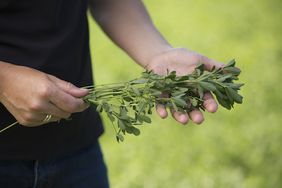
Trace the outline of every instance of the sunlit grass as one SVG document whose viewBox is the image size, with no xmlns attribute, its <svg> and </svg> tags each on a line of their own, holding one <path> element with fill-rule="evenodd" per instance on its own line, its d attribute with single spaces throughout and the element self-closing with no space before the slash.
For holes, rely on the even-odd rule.
<svg viewBox="0 0 282 188">
<path fill-rule="evenodd" d="M 186 126 L 178 125 L 172 118 L 162 120 L 155 116 L 153 120 L 153 124 L 144 126 L 139 137 L 127 136 L 125 142 L 120 144 L 116 143 L 112 127 L 104 117 L 106 133 L 101 138 L 105 159 L 108 165 L 111 184 L 113 188 L 164 188 L 168 187 L 183 188 L 238 188 L 244 187 L 253 188 L 277 187 L 282 184 L 282 163 L 280 147 L 282 140 L 282 107 L 282 89 L 280 81 L 282 49 L 280 32 L 281 11 L 277 7 L 281 6 L 280 1 L 259 1 L 249 0 L 227 1 L 209 1 L 205 0 L 193 1 L 153 1 L 145 0 L 147 5 L 156 24 L 172 45 L 187 47 L 217 60 L 225 62 L 234 57 L 237 59 L 238 65 L 242 70 L 241 81 L 246 83 L 241 93 L 245 97 L 243 105 L 238 105 L 231 111 L 221 109 L 215 114 L 206 114 L 204 124 L 200 126 L 190 124 Z M 93 22 L 90 22 L 91 30 L 91 44 L 95 81 L 100 84 L 129 80 L 139 76 L 142 69 L 107 39 Z"/>
</svg>

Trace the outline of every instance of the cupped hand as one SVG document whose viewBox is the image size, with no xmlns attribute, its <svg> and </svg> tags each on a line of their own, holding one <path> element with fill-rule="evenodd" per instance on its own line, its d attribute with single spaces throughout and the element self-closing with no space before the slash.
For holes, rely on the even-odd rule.
<svg viewBox="0 0 282 188">
<path fill-rule="evenodd" d="M 69 118 L 72 113 L 84 111 L 88 106 L 81 98 L 88 94 L 88 90 L 78 88 L 68 82 L 66 82 L 55 77 L 36 70 L 34 69 L 22 66 L 18 66 L 2 62 L 0 62 L 1 69 L 0 74 L 0 101 L 21 125 L 32 127 L 41 125 L 47 123 Z M 47 115 L 52 115 L 52 118 L 48 122 L 44 121 Z"/>
<path fill-rule="evenodd" d="M 166 75 L 167 72 L 176 71 L 176 74 L 180 76 L 186 75 L 193 72 L 196 67 L 200 64 L 204 64 L 204 69 L 210 71 L 214 67 L 219 68 L 224 66 L 224 64 L 217 62 L 197 53 L 184 48 L 172 48 L 165 51 L 153 57 L 149 62 L 146 67 L 146 69 L 151 70 L 156 73 L 162 75 Z M 191 119 L 195 124 L 200 124 L 204 121 L 204 117 L 201 111 L 196 109 L 191 111 L 189 114 L 176 111 L 170 109 L 171 113 L 175 120 L 182 124 L 187 124 Z M 208 112 L 213 113 L 217 111 L 218 105 L 213 96 L 210 92 L 204 93 L 204 106 Z M 166 118 L 168 115 L 167 109 L 161 104 L 157 104 L 157 112 L 161 118 Z"/>
</svg>

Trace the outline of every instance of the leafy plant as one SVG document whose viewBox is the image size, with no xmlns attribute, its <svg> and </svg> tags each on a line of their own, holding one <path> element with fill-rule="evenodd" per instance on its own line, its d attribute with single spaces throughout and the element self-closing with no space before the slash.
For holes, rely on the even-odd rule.
<svg viewBox="0 0 282 188">
<path fill-rule="evenodd" d="M 94 86 L 88 86 L 89 94 L 83 98 L 85 101 L 96 107 L 97 112 L 102 113 L 104 111 L 111 122 L 116 133 L 116 138 L 118 142 L 124 140 L 123 134 L 133 134 L 137 136 L 141 133 L 138 127 L 144 123 L 151 123 L 150 115 L 152 114 L 152 109 L 156 103 L 162 104 L 166 107 L 176 111 L 187 112 L 197 109 L 205 111 L 203 97 L 205 92 L 212 92 L 215 96 L 220 105 L 229 110 L 237 103 L 241 104 L 243 97 L 238 92 L 243 84 L 235 84 L 233 80 L 237 80 L 241 70 L 235 67 L 235 60 L 231 60 L 227 65 L 222 68 L 217 69 L 215 68 L 210 72 L 204 70 L 204 65 L 199 65 L 192 74 L 190 74 L 183 76 L 177 76 L 175 71 L 171 72 L 164 76 L 156 74 L 150 71 L 143 72 L 141 77 L 127 82 Z M 16 122 L 0 130 L 0 133 L 19 123 Z"/>
<path fill-rule="evenodd" d="M 104 112 L 112 123 L 114 129 L 115 129 L 117 142 L 123 141 L 125 133 L 139 135 L 141 131 L 137 128 L 144 123 L 151 123 L 152 108 L 158 103 L 163 104 L 165 107 L 170 108 L 176 111 L 189 112 L 194 109 L 205 111 L 203 104 L 203 97 L 205 92 L 212 92 L 215 96 L 220 105 L 229 110 L 237 103 L 241 104 L 243 97 L 238 92 L 243 84 L 234 83 L 234 80 L 238 80 L 238 76 L 241 70 L 235 67 L 235 60 L 231 60 L 227 65 L 222 68 L 217 69 L 215 68 L 210 72 L 204 70 L 204 65 L 199 65 L 192 74 L 181 76 L 177 76 L 175 71 L 171 72 L 164 76 L 159 75 L 149 71 L 143 72 L 141 77 L 127 82 L 112 84 L 93 86 L 86 87 L 90 90 L 88 95 L 83 99 L 87 102 L 95 106 L 97 111 L 100 113 Z"/>
</svg>

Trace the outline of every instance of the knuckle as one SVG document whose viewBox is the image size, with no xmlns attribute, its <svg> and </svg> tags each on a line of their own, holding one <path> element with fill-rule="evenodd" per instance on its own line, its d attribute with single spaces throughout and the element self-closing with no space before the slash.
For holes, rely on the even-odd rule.
<svg viewBox="0 0 282 188">
<path fill-rule="evenodd" d="M 177 48 L 176 49 L 172 51 L 172 56 L 175 57 L 182 56 L 182 54 L 184 54 L 188 52 L 189 51 L 185 48 L 181 47 Z"/>
<path fill-rule="evenodd" d="M 199 55 L 199 58 L 201 63 L 205 62 L 209 62 L 210 61 L 208 57 L 201 55 Z"/>
<path fill-rule="evenodd" d="M 22 115 L 22 121 L 26 124 L 27 124 L 31 123 L 34 119 L 33 115 L 30 113 L 26 113 Z"/>
<path fill-rule="evenodd" d="M 80 107 L 79 103 L 75 102 L 71 103 L 68 105 L 68 111 L 71 113 L 78 112 Z"/>
<path fill-rule="evenodd" d="M 31 124 L 32 123 L 28 121 L 22 118 L 23 119 L 18 120 L 19 124 L 23 125 L 24 126 L 30 126 Z"/>
<path fill-rule="evenodd" d="M 30 111 L 37 111 L 41 109 L 41 102 L 36 100 L 35 100 L 31 102 L 29 107 Z"/>
<path fill-rule="evenodd" d="M 51 92 L 51 88 L 49 84 L 46 84 L 42 85 L 39 89 L 38 93 L 40 97 L 45 98 L 50 96 Z"/>
<path fill-rule="evenodd" d="M 187 53 L 188 52 L 187 48 L 181 47 L 179 47 L 178 50 L 179 53 Z"/>
<path fill-rule="evenodd" d="M 73 88 L 75 86 L 70 82 L 66 82 L 66 88 L 69 89 Z"/>
<path fill-rule="evenodd" d="M 202 55 L 195 53 L 194 52 L 191 56 L 191 61 L 195 63 L 196 64 L 203 64 L 201 63 L 205 62 Z"/>
</svg>

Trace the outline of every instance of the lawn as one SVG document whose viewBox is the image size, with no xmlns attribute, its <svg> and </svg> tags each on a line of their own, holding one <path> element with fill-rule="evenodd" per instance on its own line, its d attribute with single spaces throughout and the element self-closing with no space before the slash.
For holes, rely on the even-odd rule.
<svg viewBox="0 0 282 188">
<path fill-rule="evenodd" d="M 163 121 L 154 115 L 152 125 L 144 125 L 141 129 L 141 135 L 137 137 L 127 135 L 123 143 L 117 143 L 111 124 L 104 118 L 106 133 L 100 138 L 110 178 L 111 187 L 116 188 L 275 188 L 282 185 L 282 152 L 281 148 L 282 138 L 282 86 L 280 82 L 282 49 L 281 24 L 282 13 L 280 8 L 282 4 L 279 0 L 246 0 L 228 1 L 224 0 L 212 1 L 205 0 L 191 1 L 178 0 L 174 1 L 168 0 L 154 1 L 144 0 L 156 25 L 172 45 L 176 47 L 187 47 L 224 63 L 235 57 L 242 71 L 240 81 L 246 83 L 241 92 L 244 97 L 244 103 L 229 111 L 221 108 L 216 114 L 205 113 L 205 122 L 199 126 L 191 124 L 184 126 L 177 124 L 171 117 Z M 124 52 L 119 49 L 106 37 L 95 23 L 91 19 L 90 26 L 92 59 L 96 84 L 101 84 L 128 80 L 139 76 L 142 69 L 131 60 Z"/>
</svg>

